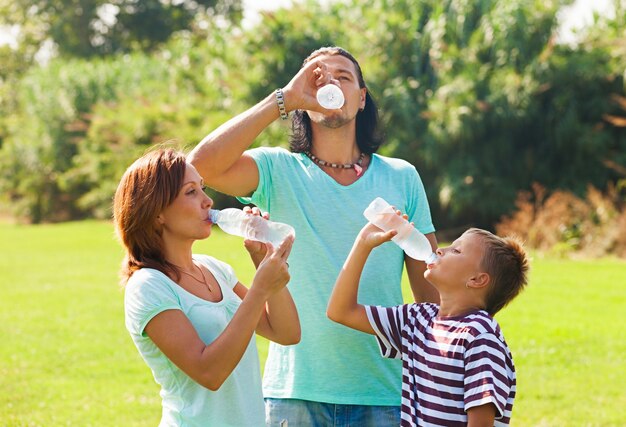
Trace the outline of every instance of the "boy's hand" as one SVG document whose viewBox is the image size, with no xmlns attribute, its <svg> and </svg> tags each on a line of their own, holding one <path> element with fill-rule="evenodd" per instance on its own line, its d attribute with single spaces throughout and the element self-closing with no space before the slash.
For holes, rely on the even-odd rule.
<svg viewBox="0 0 626 427">
<path fill-rule="evenodd" d="M 362 246 L 370 250 L 392 239 L 392 237 L 396 235 L 397 231 L 392 229 L 386 232 L 381 229 L 373 224 L 368 222 L 362 229 L 359 234 L 357 238 L 357 245 Z"/>
<path fill-rule="evenodd" d="M 385 232 L 383 230 L 371 223 L 367 223 L 362 229 L 357 238 L 357 244 L 362 245 L 371 250 L 372 249 L 377 246 L 392 239 L 397 234 L 397 230 L 393 229 Z M 396 215 L 401 216 L 403 219 L 408 220 L 408 216 L 400 211 L 394 208 Z M 413 226 L 413 222 L 409 224 Z"/>
</svg>

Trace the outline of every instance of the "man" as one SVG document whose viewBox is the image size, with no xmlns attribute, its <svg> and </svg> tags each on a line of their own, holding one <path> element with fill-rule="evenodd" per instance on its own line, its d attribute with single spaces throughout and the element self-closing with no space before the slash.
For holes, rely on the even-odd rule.
<svg viewBox="0 0 626 427">
<path fill-rule="evenodd" d="M 248 110 L 230 120 L 203 139 L 190 155 L 191 161 L 203 177 L 206 184 L 219 191 L 236 196 L 269 212 L 273 220 L 291 224 L 296 229 L 296 238 L 290 258 L 291 291 L 299 312 L 302 331 L 301 343 L 294 346 L 271 345 L 264 376 L 267 424 L 275 426 L 286 420 L 290 426 L 339 425 L 379 426 L 400 424 L 400 364 L 396 361 L 381 359 L 375 343 L 358 333 L 334 324 L 325 315 L 326 306 L 335 280 L 358 232 L 366 222 L 362 212 L 375 197 L 380 196 L 408 215 L 422 233 L 426 234 L 434 250 L 437 246 L 425 192 L 417 171 L 407 162 L 374 154 L 382 142 L 379 136 L 377 108 L 366 87 L 359 64 L 353 56 L 340 47 L 318 49 L 306 59 L 302 68 L 289 83 Z M 397 245 L 384 245 L 365 268 L 360 295 L 365 303 L 391 305 L 402 304 L 400 283 L 404 263 L 416 301 L 439 301 L 436 291 L 423 277 L 424 263 L 405 257 Z M 291 152 L 281 148 L 260 148 L 246 151 L 261 132 L 279 117 L 286 119 L 290 111 L 294 111 Z M 315 96 L 318 88 L 330 83 L 339 86 L 346 101 L 340 109 L 326 110 L 319 105 Z"/>
</svg>

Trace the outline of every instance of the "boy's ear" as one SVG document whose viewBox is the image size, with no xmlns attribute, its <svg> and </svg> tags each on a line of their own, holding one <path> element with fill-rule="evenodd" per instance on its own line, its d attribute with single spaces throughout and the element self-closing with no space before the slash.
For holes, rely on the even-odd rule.
<svg viewBox="0 0 626 427">
<path fill-rule="evenodd" d="M 490 277 L 488 273 L 479 273 L 473 277 L 469 279 L 466 286 L 469 287 L 478 288 L 482 288 L 488 285 L 490 281 Z"/>
</svg>

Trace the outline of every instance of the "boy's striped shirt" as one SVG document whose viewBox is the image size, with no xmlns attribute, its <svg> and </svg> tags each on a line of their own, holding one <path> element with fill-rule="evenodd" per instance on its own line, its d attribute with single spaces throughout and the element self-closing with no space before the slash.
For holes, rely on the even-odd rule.
<svg viewBox="0 0 626 427">
<path fill-rule="evenodd" d="M 516 388 L 515 370 L 512 357 L 498 324 L 489 314 L 482 310 L 458 317 L 438 317 L 439 307 L 434 304 L 409 304 L 393 307 L 365 306 L 370 323 L 375 331 L 381 354 L 385 357 L 402 359 L 403 364 L 401 426 L 465 426 L 467 422 L 467 410 L 473 407 L 491 403 L 496 407 L 496 426 L 509 425 Z"/>
</svg>

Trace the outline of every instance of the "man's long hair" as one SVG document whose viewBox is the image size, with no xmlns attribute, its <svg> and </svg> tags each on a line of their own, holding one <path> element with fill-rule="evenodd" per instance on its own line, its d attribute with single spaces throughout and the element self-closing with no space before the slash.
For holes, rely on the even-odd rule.
<svg viewBox="0 0 626 427">
<path fill-rule="evenodd" d="M 375 153 L 383 142 L 383 135 L 379 128 L 379 122 L 378 109 L 374 100 L 368 89 L 366 92 L 366 100 L 364 109 L 358 112 L 356 118 L 356 138 L 357 144 L 361 152 L 367 154 Z M 310 118 L 306 111 L 302 110 L 296 110 L 293 115 L 292 122 L 292 134 L 290 140 L 290 147 L 291 151 L 296 153 L 301 152 L 310 151 L 312 144 L 312 131 Z M 356 59 L 347 51 L 340 47 L 324 47 L 316 50 L 309 55 L 303 62 L 303 66 L 316 57 L 323 55 L 340 55 L 349 59 L 354 65 L 357 72 L 359 87 L 367 89 L 360 66 Z"/>
</svg>

